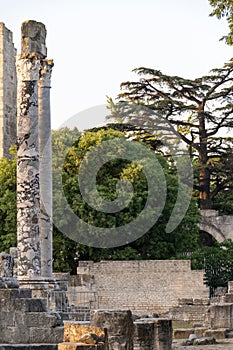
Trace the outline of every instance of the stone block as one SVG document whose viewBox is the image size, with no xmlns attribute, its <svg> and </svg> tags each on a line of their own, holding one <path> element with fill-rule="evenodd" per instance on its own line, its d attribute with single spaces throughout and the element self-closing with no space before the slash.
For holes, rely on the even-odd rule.
<svg viewBox="0 0 233 350">
<path fill-rule="evenodd" d="M 228 293 L 231 293 L 229 294 L 233 293 L 233 281 L 228 281 Z"/>
<path fill-rule="evenodd" d="M 28 312 L 23 315 L 23 324 L 28 327 L 45 327 L 45 324 L 47 328 L 55 327 L 57 323 L 57 317 L 54 315 L 48 313 Z"/>
<path fill-rule="evenodd" d="M 193 299 L 193 305 L 209 305 L 210 303 L 209 298 L 204 298 L 206 299 Z"/>
<path fill-rule="evenodd" d="M 14 288 L 18 288 L 19 286 L 19 284 L 17 278 L 12 276 L 13 277 L 0 277 L 0 288 L 2 289 L 6 289 L 10 288 L 10 289 Z"/>
<path fill-rule="evenodd" d="M 193 305 L 194 302 L 192 298 L 180 298 L 182 299 L 178 299 L 178 304 L 181 305 Z"/>
<path fill-rule="evenodd" d="M 199 338 L 203 337 L 207 329 L 204 327 L 196 327 L 194 330 L 194 334 Z"/>
<path fill-rule="evenodd" d="M 18 297 L 21 298 L 31 298 L 32 296 L 32 290 L 30 289 L 21 289 L 20 287 L 19 292 L 19 293 Z"/>
<path fill-rule="evenodd" d="M 0 343 L 19 344 L 26 344 L 30 342 L 30 338 L 29 329 L 19 325 L 11 327 L 1 327 L 0 338 Z"/>
<path fill-rule="evenodd" d="M 58 350 L 96 350 L 105 350 L 105 346 L 102 344 L 98 344 L 92 345 L 77 343 L 63 342 L 65 343 L 62 343 L 58 344 Z"/>
<path fill-rule="evenodd" d="M 109 350 L 119 349 L 120 350 L 133 350 L 133 339 L 134 327 L 132 318 L 132 314 L 130 310 L 93 310 L 90 314 L 90 323 L 92 326 L 99 327 L 103 329 L 107 330 L 107 339 Z"/>
<path fill-rule="evenodd" d="M 19 289 L 0 289 L 0 300 L 9 300 L 13 298 L 19 298 L 20 296 L 21 290 Z"/>
<path fill-rule="evenodd" d="M 4 252 L 3 252 L 1 253 L 0 254 L 0 276 L 3 277 L 12 277 L 13 275 L 13 263 L 14 265 L 13 257 L 11 255 Z"/>
<path fill-rule="evenodd" d="M 179 329 L 175 329 L 174 332 L 174 338 L 177 339 L 188 339 L 190 335 L 195 333 L 195 329 L 193 328 L 181 328 Z"/>
<path fill-rule="evenodd" d="M 63 341 L 63 337 L 64 331 L 63 327 L 59 327 L 51 328 L 46 327 L 46 323 L 44 326 L 45 327 L 31 327 L 27 329 L 29 329 L 30 337 L 30 343 L 46 343 L 57 344 L 62 342 Z"/>
<path fill-rule="evenodd" d="M 172 324 L 171 320 L 167 319 L 159 318 L 147 318 L 143 319 L 139 319 L 134 322 L 135 329 L 134 336 L 134 343 L 138 344 L 140 350 L 152 350 L 150 349 L 164 350 L 162 349 L 170 350 L 172 345 Z"/>
<path fill-rule="evenodd" d="M 233 294 L 227 294 L 225 295 L 221 298 L 221 301 L 224 303 L 233 303 Z"/>
<path fill-rule="evenodd" d="M 154 348 L 154 323 L 146 323 L 138 321 L 134 323 L 135 327 L 134 332 L 134 345 L 137 344 L 140 350 L 142 349 L 145 350 L 149 350 Z"/>
<path fill-rule="evenodd" d="M 15 324 L 15 322 L 14 313 L 10 312 L 6 312 L 2 311 L 0 313 L 0 327 L 14 326 Z"/>
<path fill-rule="evenodd" d="M 76 321 L 64 321 L 64 342 L 80 342 L 80 340 L 84 335 L 89 334 L 94 334 L 97 336 L 102 340 L 99 341 L 104 341 L 105 339 L 105 334 L 103 330 L 98 327 L 94 326 L 87 325 L 83 325 Z"/>
<path fill-rule="evenodd" d="M 206 330 L 203 335 L 203 337 L 214 337 L 216 339 L 225 339 L 227 336 L 227 330 L 225 329 L 212 329 L 214 330 L 210 329 L 212 330 Z"/>
<path fill-rule="evenodd" d="M 30 312 L 46 312 L 46 304 L 44 299 L 28 298 L 16 298 L 18 299 L 13 299 L 9 301 L 9 311 L 13 311 Z"/>
<path fill-rule="evenodd" d="M 209 310 L 209 316 L 210 328 L 212 329 L 225 328 L 232 329 L 233 327 L 233 304 L 229 303 L 224 303 L 226 304 L 218 304 L 210 305 Z"/>
<path fill-rule="evenodd" d="M 155 319 L 154 324 L 155 322 L 155 349 L 162 350 L 171 350 L 172 348 L 172 320 L 168 319 L 157 318 L 159 319 Z"/>
</svg>

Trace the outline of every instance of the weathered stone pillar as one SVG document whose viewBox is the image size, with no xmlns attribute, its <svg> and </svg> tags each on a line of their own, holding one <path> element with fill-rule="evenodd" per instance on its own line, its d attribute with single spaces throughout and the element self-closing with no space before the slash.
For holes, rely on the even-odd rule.
<svg viewBox="0 0 233 350">
<path fill-rule="evenodd" d="M 18 84 L 18 102 L 17 125 L 17 144 L 18 148 L 17 155 L 17 228 L 18 250 L 18 279 L 37 279 L 41 274 L 40 243 L 39 230 L 40 206 L 39 171 L 39 156 L 38 133 L 38 84 L 40 65 L 40 60 L 35 54 L 32 58 L 20 58 L 17 62 Z"/>
<path fill-rule="evenodd" d="M 38 90 L 39 106 L 39 144 L 40 166 L 40 236 L 41 258 L 41 275 L 46 278 L 52 278 L 52 155 L 51 132 L 50 103 L 50 88 L 51 76 L 53 64 L 53 60 L 42 60 L 41 65 Z"/>
<path fill-rule="evenodd" d="M 17 144 L 18 148 L 17 155 L 17 212 L 18 266 L 18 278 L 22 283 L 39 280 L 41 276 L 40 226 L 40 192 L 39 169 L 39 149 L 38 126 L 38 83 L 41 66 L 41 60 L 45 58 L 47 51 L 45 45 L 46 30 L 44 24 L 34 21 L 27 21 L 22 24 L 21 31 L 22 39 L 21 54 L 18 58 L 17 64 L 18 82 L 17 107 Z"/>
<path fill-rule="evenodd" d="M 133 339 L 134 327 L 132 319 L 132 314 L 130 310 L 92 310 L 90 317 L 90 323 L 92 326 L 99 327 L 107 330 L 107 336 L 108 350 L 133 350 Z"/>
</svg>

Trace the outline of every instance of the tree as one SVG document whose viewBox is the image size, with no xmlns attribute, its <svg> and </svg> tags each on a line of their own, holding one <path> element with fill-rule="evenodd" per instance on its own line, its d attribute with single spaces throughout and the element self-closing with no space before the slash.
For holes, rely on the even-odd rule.
<svg viewBox="0 0 233 350">
<path fill-rule="evenodd" d="M 215 242 L 214 246 L 210 247 L 205 247 L 195 252 L 191 255 L 192 269 L 205 269 L 205 281 L 206 285 L 210 287 L 210 297 L 214 297 L 215 291 L 218 287 L 227 287 L 229 281 L 231 281 L 233 277 L 233 245 L 232 241 L 226 241 L 222 243 Z"/>
<path fill-rule="evenodd" d="M 210 16 L 215 16 L 219 19 L 224 18 L 227 20 L 229 28 L 229 33 L 221 38 L 221 40 L 225 40 L 228 45 L 232 45 L 233 43 L 233 4 L 232 0 L 209 0 L 210 5 L 214 8 Z"/>
<path fill-rule="evenodd" d="M 231 159 L 232 149 L 232 138 L 223 136 L 226 129 L 233 127 L 233 91 L 232 87 L 233 77 L 233 59 L 221 68 L 212 70 L 209 75 L 192 80 L 179 77 L 166 75 L 158 70 L 141 67 L 133 71 L 141 77 L 139 81 L 129 82 L 125 82 L 121 84 L 122 93 L 118 95 L 118 103 L 111 107 L 113 117 L 118 120 L 126 120 L 129 124 L 130 118 L 135 118 L 135 115 L 131 115 L 124 112 L 125 104 L 138 105 L 146 106 L 152 111 L 149 115 L 148 110 L 143 122 L 140 118 L 140 122 L 146 126 L 148 123 L 152 125 L 156 115 L 169 121 L 174 131 L 187 145 L 191 157 L 197 169 L 197 180 L 195 184 L 195 189 L 199 191 L 200 209 L 211 209 L 213 199 L 219 192 L 224 190 L 232 180 L 232 164 L 226 169 L 226 162 L 219 162 L 225 159 Z M 219 166 L 215 166 L 217 160 Z"/>
<path fill-rule="evenodd" d="M 88 151 L 94 148 L 104 141 L 125 136 L 122 132 L 115 130 L 103 128 L 103 129 L 87 132 L 73 145 L 69 151 L 64 164 L 63 183 L 66 196 L 74 212 L 82 219 L 94 227 L 106 227 L 110 228 L 120 226 L 132 221 L 140 213 L 144 206 L 148 193 L 148 185 L 144 174 L 141 167 L 124 159 L 115 159 L 105 164 L 98 171 L 96 187 L 102 198 L 111 201 L 116 198 L 116 185 L 119 179 L 127 179 L 133 184 L 134 190 L 133 200 L 129 203 L 128 207 L 119 212 L 111 214 L 98 211 L 92 208 L 84 201 L 80 192 L 77 175 L 82 161 L 90 162 L 88 155 Z M 197 247 L 198 237 L 197 233 L 198 231 L 197 223 L 200 218 L 195 200 L 192 199 L 188 212 L 179 226 L 171 233 L 166 233 L 166 225 L 176 201 L 177 190 L 178 186 L 177 177 L 175 172 L 165 158 L 158 156 L 161 165 L 162 165 L 167 184 L 167 197 L 166 204 L 159 219 L 149 231 L 135 241 L 120 247 L 104 249 L 85 246 L 77 243 L 76 247 L 80 259 L 93 260 L 109 259 L 113 260 L 120 259 L 167 259 L 174 258 L 179 254 L 185 251 L 193 250 Z M 110 149 L 108 154 L 112 155 Z M 83 233 L 79 231 L 79 236 Z M 82 234 L 86 235 L 86 231 Z"/>
<path fill-rule="evenodd" d="M 215 172 L 213 172 L 213 177 L 215 182 L 220 183 L 223 178 L 230 180 L 225 183 L 223 190 L 218 192 L 214 198 L 213 205 L 213 209 L 217 210 L 220 215 L 232 215 L 233 211 L 233 182 L 231 179 L 231 175 L 233 164 L 233 153 L 229 151 L 229 152 L 218 159 L 213 159 Z"/>
</svg>

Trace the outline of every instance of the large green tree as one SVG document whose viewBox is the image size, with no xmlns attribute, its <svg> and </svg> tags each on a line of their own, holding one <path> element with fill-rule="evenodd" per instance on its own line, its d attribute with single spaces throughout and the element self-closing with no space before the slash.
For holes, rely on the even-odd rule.
<svg viewBox="0 0 233 350">
<path fill-rule="evenodd" d="M 213 199 L 219 192 L 227 188 L 232 179 L 232 138 L 225 136 L 226 130 L 233 127 L 233 91 L 232 87 L 233 77 L 233 59 L 221 68 L 212 70 L 209 75 L 192 80 L 176 76 L 171 76 L 164 74 L 158 70 L 143 67 L 133 70 L 141 78 L 137 80 L 125 82 L 121 84 L 122 93 L 119 94 L 118 98 L 119 102 L 115 105 L 111 105 L 112 114 L 118 121 L 123 120 L 129 122 L 132 118 L 132 125 L 137 117 L 133 113 L 127 113 L 129 108 L 128 105 L 136 105 L 149 107 L 144 117 L 140 116 L 140 123 L 146 128 L 148 124 L 153 128 L 153 121 L 159 117 L 168 121 L 176 134 L 186 143 L 191 157 L 196 168 L 195 172 L 196 176 L 195 188 L 199 193 L 200 209 L 208 209 L 212 208 Z"/>
<path fill-rule="evenodd" d="M 125 159 L 120 159 L 121 150 L 118 151 L 119 158 L 108 162 L 98 170 L 96 186 L 99 193 L 103 198 L 109 201 L 116 199 L 116 185 L 119 179 L 124 179 L 129 181 L 133 184 L 134 190 L 134 194 L 132 200 L 127 207 L 119 212 L 110 214 L 98 211 L 92 208 L 83 200 L 79 187 L 78 175 L 80 164 L 84 161 L 90 161 L 88 158 L 88 152 L 104 141 L 112 139 L 125 137 L 124 133 L 116 130 L 104 128 L 93 132 L 86 132 L 70 149 L 68 153 L 64 164 L 63 181 L 66 196 L 74 212 L 82 219 L 94 227 L 108 227 L 110 228 L 122 226 L 135 219 L 142 210 L 145 204 L 148 193 L 148 186 L 146 178 L 140 165 L 130 162 Z M 195 200 L 191 201 L 189 209 L 181 224 L 171 233 L 166 233 L 166 225 L 176 201 L 178 186 L 177 175 L 171 164 L 164 157 L 158 156 L 159 161 L 163 169 L 167 184 L 167 196 L 166 203 L 161 215 L 158 220 L 151 229 L 135 241 L 120 247 L 104 249 L 85 246 L 77 243 L 76 248 L 80 259 L 91 259 L 95 260 L 106 259 L 168 259 L 176 257 L 178 254 L 195 249 L 198 243 L 198 228 L 196 224 L 199 220 L 199 214 Z M 109 154 L 111 157 L 111 151 L 109 150 Z M 83 234 L 79 231 L 79 235 Z"/>
</svg>

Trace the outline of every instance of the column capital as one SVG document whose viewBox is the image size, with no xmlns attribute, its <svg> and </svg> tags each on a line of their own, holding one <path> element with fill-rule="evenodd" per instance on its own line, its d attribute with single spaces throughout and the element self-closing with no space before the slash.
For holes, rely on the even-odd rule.
<svg viewBox="0 0 233 350">
<path fill-rule="evenodd" d="M 40 76 L 39 79 L 39 86 L 43 88 L 44 87 L 50 88 L 51 86 L 51 79 L 52 69 L 54 65 L 53 60 L 43 59 L 45 60 L 41 60 Z"/>
<path fill-rule="evenodd" d="M 38 81 L 41 63 L 40 59 L 36 56 L 32 58 L 22 58 L 20 54 L 19 56 L 18 54 L 16 62 L 17 74 L 20 81 Z"/>
</svg>

